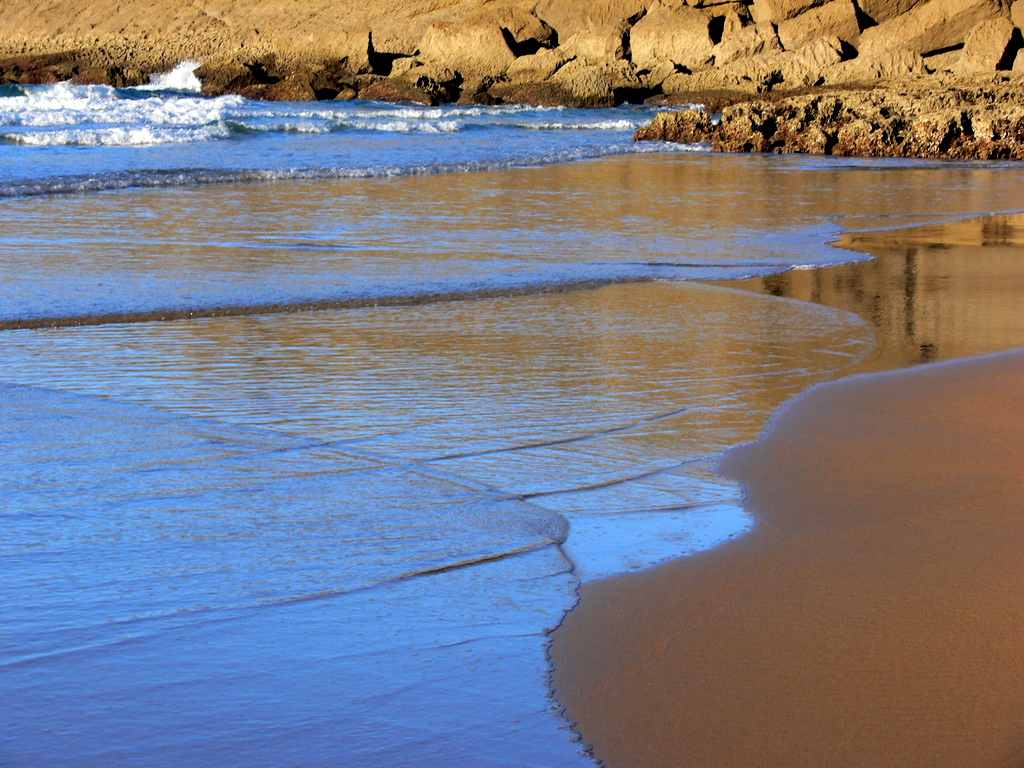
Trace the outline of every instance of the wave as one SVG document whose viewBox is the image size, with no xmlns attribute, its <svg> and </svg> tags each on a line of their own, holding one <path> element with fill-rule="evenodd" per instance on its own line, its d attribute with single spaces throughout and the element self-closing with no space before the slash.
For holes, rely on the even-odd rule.
<svg viewBox="0 0 1024 768">
<path fill-rule="evenodd" d="M 135 86 L 134 90 L 145 91 L 167 91 L 201 93 L 202 83 L 194 72 L 202 66 L 201 62 L 186 60 L 177 65 L 173 70 L 165 73 L 154 74 L 150 76 L 150 83 L 146 85 Z"/>
<path fill-rule="evenodd" d="M 518 130 L 546 132 L 632 132 L 649 121 L 655 109 L 584 110 L 520 105 L 423 107 L 358 101 L 344 102 L 255 102 L 236 95 L 206 98 L 200 94 L 201 84 L 194 74 L 200 63 L 186 61 L 170 72 L 153 76 L 151 84 L 122 89 L 99 85 L 75 85 L 69 82 L 40 86 L 4 86 L 0 93 L 0 141 L 31 146 L 132 146 L 225 140 L 238 132 L 296 134 L 320 134 L 351 130 L 390 133 L 454 134 L 469 130 Z"/>
<path fill-rule="evenodd" d="M 59 176 L 43 179 L 18 179 L 0 183 L 0 199 L 45 196 L 129 189 L 182 187 L 234 183 L 257 183 L 298 180 L 359 179 L 490 171 L 522 167 L 536 167 L 625 154 L 682 153 L 707 151 L 706 145 L 696 144 L 692 145 L 646 142 L 569 149 L 541 155 L 525 155 L 509 159 L 455 163 L 428 163 L 384 166 L 318 167 L 272 169 L 226 169 L 204 168 L 150 169 L 112 171 L 107 173 Z M 191 140 L 183 133 L 178 140 L 182 142 Z M 146 136 L 141 133 L 136 138 L 141 143 Z M 0 143 L 6 137 L 0 133 Z"/>
</svg>

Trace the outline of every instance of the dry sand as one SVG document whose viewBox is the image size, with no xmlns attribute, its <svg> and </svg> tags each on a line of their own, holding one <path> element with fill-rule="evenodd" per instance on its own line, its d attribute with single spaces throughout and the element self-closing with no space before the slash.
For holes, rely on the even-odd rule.
<svg viewBox="0 0 1024 768">
<path fill-rule="evenodd" d="M 1024 353 L 1014 353 L 893 373 L 866 375 L 815 388 L 783 410 L 761 442 L 729 452 L 720 470 L 748 485 L 748 506 L 759 522 L 754 532 L 717 549 L 642 572 L 584 585 L 581 602 L 556 632 L 552 648 L 556 694 L 597 758 L 611 768 L 671 766 L 929 766 L 1021 766 L 1024 756 Z"/>
</svg>

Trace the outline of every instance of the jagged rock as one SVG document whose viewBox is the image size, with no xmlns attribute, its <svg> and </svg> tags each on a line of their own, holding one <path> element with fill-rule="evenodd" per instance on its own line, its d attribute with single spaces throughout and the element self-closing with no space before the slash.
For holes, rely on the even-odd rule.
<svg viewBox="0 0 1024 768">
<path fill-rule="evenodd" d="M 429 27 L 419 45 L 420 55 L 427 62 L 452 68 L 458 71 L 483 75 L 499 76 L 503 74 L 515 59 L 515 55 L 509 46 L 502 28 L 494 21 L 474 21 L 470 22 L 436 22 Z"/>
<path fill-rule="evenodd" d="M 740 59 L 764 53 L 782 51 L 782 46 L 773 24 L 763 22 L 748 27 L 742 28 L 730 34 L 723 33 L 722 41 L 713 48 L 714 61 L 716 66 L 723 66 Z"/>
<path fill-rule="evenodd" d="M 756 23 L 779 23 L 795 17 L 811 9 L 822 5 L 826 0 L 755 0 L 750 7 L 751 16 Z"/>
<path fill-rule="evenodd" d="M 712 61 L 714 42 L 711 36 L 711 15 L 706 11 L 684 6 L 676 8 L 661 7 L 652 11 L 632 28 L 630 36 L 632 59 L 640 68 L 651 69 L 664 61 L 671 61 L 692 71 L 709 65 Z"/>
<path fill-rule="evenodd" d="M 1010 16 L 1011 20 L 1018 29 L 1024 31 L 1024 0 L 1017 0 L 1011 5 Z"/>
<path fill-rule="evenodd" d="M 550 25 L 557 33 L 559 41 L 564 41 L 575 35 L 610 24 L 615 24 L 623 21 L 632 24 L 646 13 L 647 3 L 642 0 L 587 0 L 583 3 L 578 0 L 540 0 L 535 9 L 536 15 Z"/>
<path fill-rule="evenodd" d="M 824 36 L 834 36 L 855 46 L 860 36 L 860 26 L 856 7 L 851 0 L 832 0 L 825 4 L 778 25 L 778 36 L 785 50 L 795 50 L 815 39 Z"/>
<path fill-rule="evenodd" d="M 630 52 L 630 24 L 624 21 L 606 24 L 596 28 L 577 33 L 563 43 L 562 48 L 568 57 L 575 57 L 594 64 L 626 59 Z"/>
<path fill-rule="evenodd" d="M 711 116 L 699 109 L 690 109 L 681 111 L 660 113 L 651 124 L 638 130 L 633 138 L 637 141 L 667 141 L 688 144 L 710 141 L 714 130 Z"/>
<path fill-rule="evenodd" d="M 923 56 L 964 44 L 968 34 L 975 25 L 985 20 L 1004 16 L 1005 10 L 1000 0 L 931 0 L 900 16 L 891 19 L 864 31 L 861 36 L 859 49 L 862 55 L 876 56 L 885 50 L 904 49 L 915 52 Z"/>
<path fill-rule="evenodd" d="M 996 18 L 984 21 L 975 26 L 967 36 L 962 56 L 954 67 L 954 71 L 964 74 L 979 72 L 991 72 L 1010 69 L 1021 46 L 1021 33 L 1009 18 Z"/>
<path fill-rule="evenodd" d="M 509 6 L 493 9 L 489 5 L 475 15 L 477 21 L 492 21 L 500 26 L 505 32 L 511 48 L 517 56 L 532 54 L 543 48 L 553 48 L 558 42 L 558 36 L 553 28 L 534 14 L 515 6 Z"/>
<path fill-rule="evenodd" d="M 1001 159 L 1024 159 L 1024 110 L 1019 89 L 1007 88 L 938 91 L 874 90 L 792 97 L 775 102 L 755 101 L 723 108 L 719 123 L 709 129 L 703 124 L 683 125 L 679 134 L 689 136 L 685 130 L 706 132 L 716 151 L 837 154 L 851 155 Z M 658 115 L 654 121 L 661 124 L 638 131 L 637 139 L 674 135 L 676 116 Z"/>
<path fill-rule="evenodd" d="M 507 80 L 514 83 L 540 82 L 548 79 L 567 61 L 567 57 L 561 50 L 557 49 L 541 49 L 536 54 L 519 57 L 510 65 L 506 73 Z"/>
</svg>

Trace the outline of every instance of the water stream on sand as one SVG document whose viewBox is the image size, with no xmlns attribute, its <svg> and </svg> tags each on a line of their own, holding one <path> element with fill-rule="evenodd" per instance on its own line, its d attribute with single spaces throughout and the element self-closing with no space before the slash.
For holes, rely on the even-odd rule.
<svg viewBox="0 0 1024 768">
<path fill-rule="evenodd" d="M 710 471 L 723 449 L 755 438 L 778 405 L 815 382 L 840 376 L 878 353 L 870 323 L 847 310 L 702 284 L 691 280 L 758 277 L 865 257 L 825 245 L 839 233 L 1011 208 L 1023 178 L 1021 170 L 960 164 L 715 156 L 693 151 L 626 157 L 630 129 L 650 116 L 626 111 L 435 110 L 375 105 L 255 105 L 156 92 L 127 93 L 57 86 L 0 94 L 0 194 L 7 195 L 0 239 L 0 484 L 5 528 L 0 673 L 5 701 L 0 754 L 10 766 L 589 765 L 546 690 L 545 634 L 573 604 L 577 581 L 632 569 L 714 545 L 749 528 L 736 488 Z M 35 112 L 18 98 L 48 103 Z"/>
</svg>

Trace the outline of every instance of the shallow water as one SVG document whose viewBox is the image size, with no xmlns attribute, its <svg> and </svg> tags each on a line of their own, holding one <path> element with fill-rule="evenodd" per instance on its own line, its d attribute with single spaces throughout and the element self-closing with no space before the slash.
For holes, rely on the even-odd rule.
<svg viewBox="0 0 1024 768">
<path fill-rule="evenodd" d="M 1004 209 L 1020 190 L 1021 171 L 981 165 L 669 154 L 470 173 L 408 173 L 446 152 L 482 151 L 493 168 L 511 143 L 467 130 L 401 145 L 417 159 L 398 176 L 205 185 L 212 178 L 179 173 L 194 152 L 253 177 L 280 170 L 283 157 L 314 157 L 319 148 L 285 131 L 269 161 L 254 135 L 129 149 L 0 146 L 0 164 L 10 185 L 0 246 L 0 428 L 3 446 L 4 582 L 14 587 L 3 609 L 3 758 L 12 765 L 588 765 L 546 692 L 545 634 L 573 604 L 577 581 L 641 567 L 713 545 L 750 527 L 736 488 L 710 471 L 722 450 L 755 438 L 778 405 L 812 384 L 858 368 L 878 353 L 870 322 L 842 309 L 677 280 L 761 275 L 866 257 L 825 245 L 842 231 Z M 177 185 L 165 189 L 55 195 L 73 175 L 99 179 L 96 190 L 144 170 L 137 159 L 178 169 Z M 592 140 L 562 129 L 557 158 L 568 157 Z M 32 189 L 22 185 L 27 151 L 41 152 Z M 458 113 L 405 108 L 419 120 L 459 120 Z M 599 153 L 623 152 L 613 131 L 594 145 Z M 354 152 L 339 129 L 321 135 L 341 152 Z"/>
</svg>

